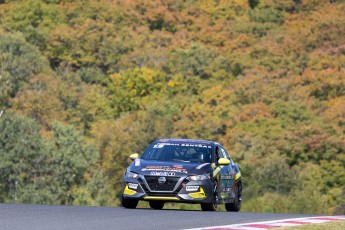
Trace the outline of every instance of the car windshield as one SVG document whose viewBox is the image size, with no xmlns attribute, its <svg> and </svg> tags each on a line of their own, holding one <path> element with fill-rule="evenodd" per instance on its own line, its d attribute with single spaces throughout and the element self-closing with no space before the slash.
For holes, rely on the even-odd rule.
<svg viewBox="0 0 345 230">
<path fill-rule="evenodd" d="M 166 161 L 179 162 L 192 162 L 207 163 L 211 163 L 212 149 L 211 144 L 187 143 L 169 143 L 163 142 L 165 143 L 157 143 L 153 144 L 147 148 L 141 157 L 141 159 L 148 160 Z"/>
</svg>

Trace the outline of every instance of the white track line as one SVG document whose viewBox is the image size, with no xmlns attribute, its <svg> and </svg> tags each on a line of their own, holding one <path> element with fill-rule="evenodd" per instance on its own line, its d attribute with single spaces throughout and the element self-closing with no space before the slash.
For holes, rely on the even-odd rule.
<svg viewBox="0 0 345 230">
<path fill-rule="evenodd" d="M 325 222 L 341 220 L 345 220 L 345 216 L 313 216 L 315 217 L 296 218 L 290 219 L 286 219 L 270 221 L 257 222 L 249 223 L 238 224 L 226 225 L 209 227 L 199 228 L 187 229 L 190 230 L 264 230 L 288 226 L 297 226 L 309 224 L 325 223 Z"/>
</svg>

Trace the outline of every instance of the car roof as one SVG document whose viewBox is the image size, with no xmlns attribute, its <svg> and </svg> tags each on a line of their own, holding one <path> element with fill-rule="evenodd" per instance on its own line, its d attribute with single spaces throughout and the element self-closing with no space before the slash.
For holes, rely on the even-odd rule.
<svg viewBox="0 0 345 230">
<path fill-rule="evenodd" d="M 179 142 L 192 143 L 209 144 L 219 144 L 213 141 L 206 140 L 192 139 L 175 138 L 169 138 L 167 139 L 160 139 L 156 141 L 159 142 Z"/>
</svg>

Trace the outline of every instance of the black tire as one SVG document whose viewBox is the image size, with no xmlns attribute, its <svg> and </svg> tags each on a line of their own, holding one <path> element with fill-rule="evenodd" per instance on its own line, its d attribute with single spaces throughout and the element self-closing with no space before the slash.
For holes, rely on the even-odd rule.
<svg viewBox="0 0 345 230">
<path fill-rule="evenodd" d="M 149 201 L 149 204 L 151 208 L 159 210 L 163 208 L 164 206 L 164 202 L 154 201 Z"/>
<path fill-rule="evenodd" d="M 226 203 L 225 206 L 226 210 L 232 212 L 239 212 L 241 207 L 241 196 L 242 186 L 240 182 L 239 182 L 236 187 L 235 192 L 235 198 L 233 203 Z"/>
<path fill-rule="evenodd" d="M 216 211 L 217 207 L 217 186 L 215 182 L 214 187 L 213 196 L 211 202 L 212 203 L 201 203 L 201 207 L 202 211 Z"/>
<path fill-rule="evenodd" d="M 138 200 L 134 199 L 127 199 L 122 196 L 121 203 L 124 208 L 134 209 L 136 208 L 138 204 Z"/>
<path fill-rule="evenodd" d="M 202 211 L 216 211 L 217 207 L 218 206 L 214 203 L 202 203 L 201 206 Z"/>
</svg>

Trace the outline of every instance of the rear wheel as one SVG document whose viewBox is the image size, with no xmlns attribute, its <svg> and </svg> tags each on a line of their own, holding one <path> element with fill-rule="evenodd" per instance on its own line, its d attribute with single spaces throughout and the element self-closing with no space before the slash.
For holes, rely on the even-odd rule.
<svg viewBox="0 0 345 230">
<path fill-rule="evenodd" d="M 161 209 L 164 207 L 164 202 L 154 201 L 149 201 L 149 204 L 151 208 L 160 210 Z"/>
<path fill-rule="evenodd" d="M 138 200 L 136 199 L 130 199 L 124 198 L 122 195 L 121 203 L 123 207 L 131 209 L 135 209 L 136 208 L 138 204 Z"/>
<path fill-rule="evenodd" d="M 202 203 L 201 206 L 202 211 L 216 211 L 217 207 L 217 185 L 215 182 L 214 186 L 213 195 L 211 202 L 212 203 Z"/>
<path fill-rule="evenodd" d="M 232 212 L 236 212 L 240 211 L 241 205 L 241 196 L 242 186 L 240 182 L 239 182 L 236 187 L 235 192 L 235 198 L 233 203 L 226 203 L 225 206 L 226 210 Z"/>
</svg>

